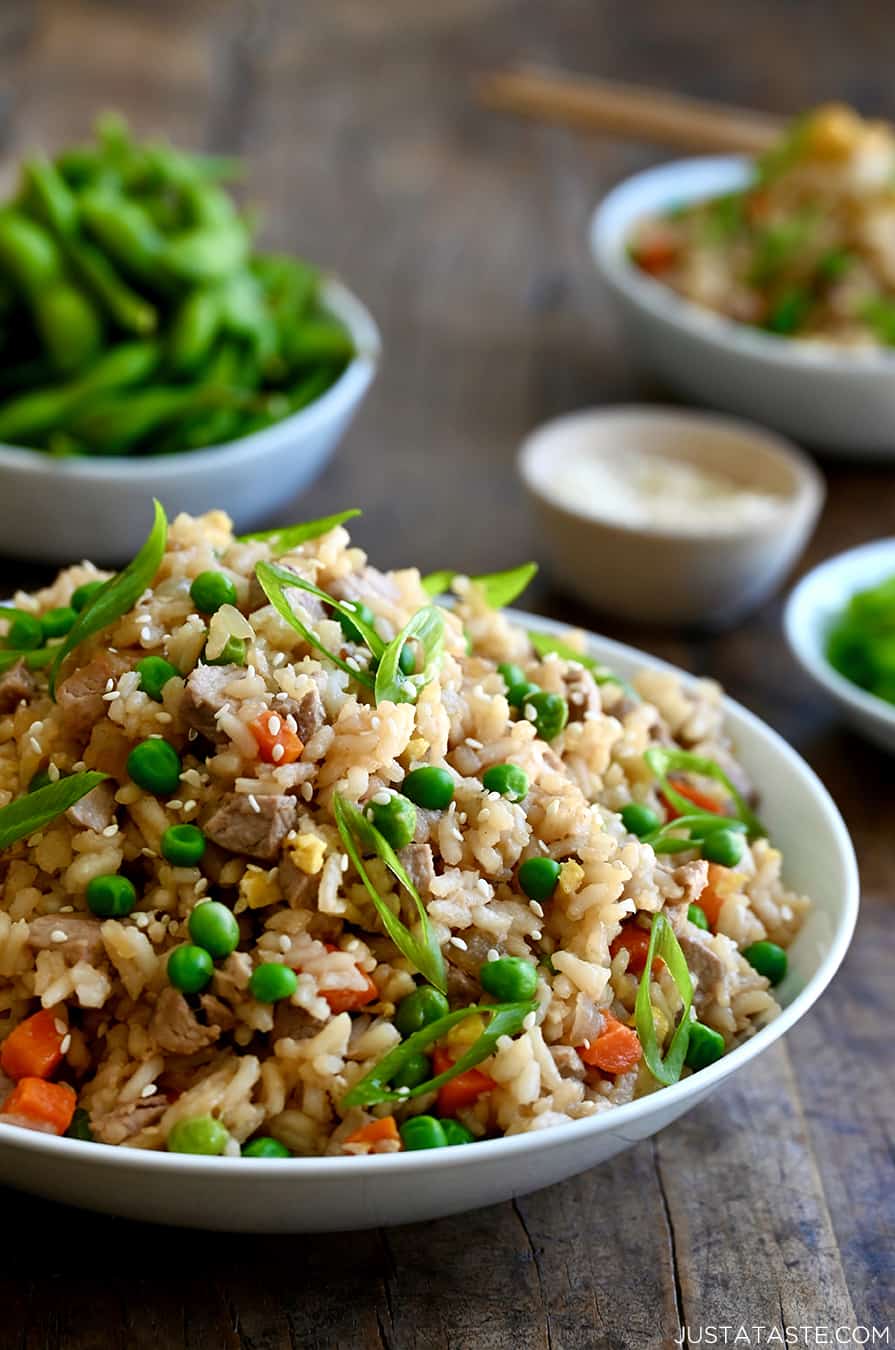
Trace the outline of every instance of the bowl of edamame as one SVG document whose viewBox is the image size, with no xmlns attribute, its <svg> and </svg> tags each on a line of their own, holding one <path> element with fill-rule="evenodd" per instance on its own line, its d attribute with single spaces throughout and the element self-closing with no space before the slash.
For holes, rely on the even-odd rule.
<svg viewBox="0 0 895 1350">
<path fill-rule="evenodd" d="M 170 511 L 202 512 L 211 502 L 226 509 L 240 529 L 250 528 L 310 483 L 333 452 L 376 373 L 381 340 L 374 319 L 347 287 L 301 258 L 256 250 L 252 227 L 224 185 L 236 170 L 235 161 L 181 151 L 165 143 L 136 141 L 119 118 L 108 115 L 97 124 L 95 143 L 24 160 L 18 193 L 0 209 L 0 435 L 0 547 L 7 553 L 51 562 L 84 554 L 114 562 L 132 552 L 148 491 L 160 497 Z"/>
</svg>

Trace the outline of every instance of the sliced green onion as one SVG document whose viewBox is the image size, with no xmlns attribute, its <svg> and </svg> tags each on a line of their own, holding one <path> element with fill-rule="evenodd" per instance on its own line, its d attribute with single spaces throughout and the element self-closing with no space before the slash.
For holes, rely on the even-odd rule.
<svg viewBox="0 0 895 1350">
<path fill-rule="evenodd" d="M 294 612 L 286 596 L 286 591 L 292 589 L 302 590 L 314 595 L 333 607 L 336 611 L 347 616 L 361 633 L 374 656 L 381 654 L 384 645 L 374 630 L 362 620 L 356 612 L 287 569 L 276 564 L 259 562 L 255 570 L 258 581 L 269 601 L 290 626 L 303 637 L 306 642 L 354 679 L 369 688 L 374 686 L 374 678 L 369 672 L 350 665 L 337 654 L 326 648 L 312 629 L 302 622 Z"/>
<path fill-rule="evenodd" d="M 508 570 L 470 577 L 471 582 L 482 591 L 490 608 L 499 609 L 511 604 L 526 589 L 538 570 L 537 563 L 529 562 Z M 435 597 L 448 591 L 454 580 L 460 573 L 448 569 L 444 569 L 430 574 L 422 579 L 422 586 L 428 595 Z"/>
<path fill-rule="evenodd" d="M 701 835 L 693 834 L 697 830 L 706 831 L 725 828 L 738 829 L 743 823 L 739 819 L 720 816 L 709 812 L 695 812 L 691 810 L 689 814 L 678 817 L 642 838 L 641 842 L 650 844 L 656 853 L 674 853 L 699 848 L 702 841 Z M 691 834 L 685 838 L 678 838 L 674 832 L 682 829 L 688 830 Z"/>
<path fill-rule="evenodd" d="M 516 1003 L 470 1006 L 451 1013 L 426 1025 L 388 1052 L 378 1064 L 353 1086 L 340 1102 L 342 1107 L 364 1106 L 386 1102 L 401 1101 L 435 1091 L 445 1083 L 473 1067 L 492 1054 L 501 1036 L 514 1036 L 522 1030 L 526 1017 L 537 1009 L 534 1000 Z M 408 1061 L 441 1039 L 454 1027 L 469 1017 L 475 1015 L 490 1017 L 490 1022 L 486 1029 L 462 1056 L 446 1071 L 411 1088 L 409 1092 L 393 1090 L 389 1085 Z"/>
<path fill-rule="evenodd" d="M 688 1045 L 690 1022 L 689 1016 L 693 995 L 692 981 L 685 957 L 672 928 L 664 914 L 658 912 L 653 917 L 648 951 L 635 1002 L 635 1024 L 643 1052 L 644 1061 L 653 1077 L 665 1086 L 675 1083 L 680 1077 Z M 655 1029 L 650 997 L 650 985 L 653 960 L 657 957 L 663 960 L 674 981 L 683 1004 L 681 1016 L 664 1059 L 661 1055 Z"/>
<path fill-rule="evenodd" d="M 40 787 L 0 809 L 0 850 L 6 849 L 15 842 L 32 834 L 62 814 L 109 776 L 99 771 L 88 771 L 69 775 L 45 786 Z"/>
<path fill-rule="evenodd" d="M 355 507 L 345 511 L 311 521 L 249 533 L 239 536 L 239 542 L 265 541 L 269 543 L 276 558 L 322 536 L 346 521 L 360 515 L 361 511 Z"/>
<path fill-rule="evenodd" d="M 621 686 L 629 696 L 639 701 L 639 697 L 634 689 L 622 678 L 597 661 L 568 643 L 550 634 L 530 630 L 527 635 L 537 655 L 542 658 L 553 653 L 566 660 L 577 662 L 590 672 L 596 684 L 615 683 Z"/>
<path fill-rule="evenodd" d="M 64 641 L 58 648 L 50 671 L 49 686 L 51 696 L 55 701 L 55 688 L 57 676 L 66 657 L 88 638 L 108 627 L 130 610 L 154 579 L 163 558 L 167 536 L 167 520 L 165 512 L 159 501 L 154 499 L 154 520 L 152 528 L 142 548 L 124 569 L 107 580 L 82 609 Z"/>
<path fill-rule="evenodd" d="M 375 676 L 375 696 L 377 704 L 386 701 L 398 703 L 415 701 L 421 688 L 432 678 L 442 659 L 445 627 L 443 611 L 433 605 L 419 610 L 384 650 Z M 405 675 L 401 669 L 401 655 L 408 640 L 417 642 L 423 653 L 423 668 L 420 674 Z"/>
<path fill-rule="evenodd" d="M 405 868 L 386 839 L 364 816 L 357 805 L 336 793 L 333 800 L 335 820 L 344 846 L 375 907 L 387 935 L 411 964 L 440 992 L 446 992 L 446 974 L 442 953 L 433 933 L 426 908 Z M 423 939 L 418 940 L 378 893 L 360 857 L 363 848 L 376 854 L 411 897 L 417 910 Z"/>
<path fill-rule="evenodd" d="M 692 814 L 693 803 L 677 791 L 667 777 L 670 771 L 679 770 L 693 773 L 712 779 L 723 786 L 735 804 L 739 820 L 746 825 L 748 834 L 754 838 L 767 838 L 768 834 L 761 822 L 751 810 L 740 792 L 736 789 L 722 769 L 714 760 L 681 749 L 665 747 L 654 747 L 644 752 L 644 759 L 659 781 L 662 792 L 670 803 L 685 815 Z M 725 824 L 724 818 L 718 817 L 719 824 Z"/>
</svg>

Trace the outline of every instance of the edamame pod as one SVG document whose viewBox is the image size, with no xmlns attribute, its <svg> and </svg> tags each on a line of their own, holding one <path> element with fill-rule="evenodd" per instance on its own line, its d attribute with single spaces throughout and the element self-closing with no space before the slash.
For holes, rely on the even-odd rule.
<svg viewBox="0 0 895 1350">
<path fill-rule="evenodd" d="M 9 444 L 28 444 L 56 429 L 88 398 L 96 394 L 136 384 L 149 377 L 158 364 L 160 355 L 158 347 L 152 343 L 133 342 L 121 345 L 99 360 L 77 380 L 57 386 L 34 390 L 0 406 L 0 441 Z"/>
<path fill-rule="evenodd" d="M 56 368 L 64 373 L 79 369 L 95 356 L 99 349 L 102 338 L 102 324 L 93 306 L 83 293 L 67 281 L 61 281 L 35 293 L 31 299 L 36 324 Z"/>
<path fill-rule="evenodd" d="M 165 241 L 159 258 L 160 264 L 168 274 L 181 281 L 199 282 L 220 280 L 242 265 L 248 254 L 249 240 L 247 228 L 240 222 L 235 221 L 227 225 L 200 227 L 180 233 Z"/>
<path fill-rule="evenodd" d="M 174 316 L 168 342 L 168 361 L 173 372 L 180 374 L 185 374 L 196 370 L 208 357 L 221 325 L 223 311 L 221 294 L 215 288 L 198 288 L 190 293 L 178 308 Z"/>
<path fill-rule="evenodd" d="M 167 246 L 164 238 L 155 228 L 143 209 L 134 202 L 107 192 L 91 191 L 82 194 L 79 203 L 80 214 L 85 227 L 101 246 L 128 272 L 157 287 L 160 280 L 160 265 Z"/>
<path fill-rule="evenodd" d="M 354 354 L 354 346 L 350 335 L 345 328 L 334 319 L 320 317 L 306 320 L 294 326 L 285 337 L 286 355 L 290 365 L 297 367 L 325 362 L 349 361 Z"/>
<path fill-rule="evenodd" d="M 132 391 L 125 395 L 113 393 L 81 408 L 73 420 L 73 430 L 76 437 L 87 444 L 92 453 L 107 455 L 121 454 L 135 448 L 176 419 L 210 405 L 222 398 L 221 391 L 210 391 L 202 387 L 155 386 Z"/>
</svg>

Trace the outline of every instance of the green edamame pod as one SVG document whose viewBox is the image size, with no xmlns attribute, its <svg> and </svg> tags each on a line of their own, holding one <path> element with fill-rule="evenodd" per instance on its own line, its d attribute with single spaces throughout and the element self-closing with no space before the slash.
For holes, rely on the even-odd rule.
<svg viewBox="0 0 895 1350">
<path fill-rule="evenodd" d="M 125 453 L 137 447 L 176 419 L 203 408 L 221 397 L 220 392 L 196 388 L 157 386 L 131 391 L 125 395 L 114 393 L 83 406 L 73 419 L 73 432 L 76 438 L 84 442 L 94 454 L 112 455 Z"/>
<path fill-rule="evenodd" d="M 219 331 L 223 316 L 222 297 L 215 288 L 198 288 L 187 295 L 175 313 L 168 339 L 168 358 L 171 370 L 182 375 L 196 370 L 207 358 Z"/>
<path fill-rule="evenodd" d="M 28 200 L 32 203 L 43 222 L 51 228 L 58 240 L 75 234 L 78 227 L 78 214 L 75 196 L 54 165 L 45 157 L 35 157 L 23 163 L 23 174 Z"/>
<path fill-rule="evenodd" d="M 221 280 L 243 264 L 248 254 L 249 236 L 246 227 L 238 220 L 228 224 L 195 228 L 170 237 L 164 243 L 160 262 L 166 272 L 178 280 L 196 282 Z"/>
<path fill-rule="evenodd" d="M 62 278 L 62 262 L 57 246 L 49 233 L 42 227 L 15 210 L 0 211 L 0 268 L 29 299 L 40 288 L 54 284 Z"/>
<path fill-rule="evenodd" d="M 247 269 L 234 274 L 224 285 L 222 292 L 223 326 L 232 335 L 244 339 L 252 345 L 255 354 L 263 367 L 277 351 L 278 337 L 276 325 L 264 301 L 263 293 L 255 277 Z"/>
<path fill-rule="evenodd" d="M 56 368 L 62 372 L 71 372 L 83 366 L 98 352 L 102 338 L 102 325 L 94 307 L 83 293 L 67 281 L 61 281 L 35 293 L 31 299 L 36 324 Z"/>
<path fill-rule="evenodd" d="M 344 327 L 334 319 L 322 317 L 307 319 L 291 328 L 285 336 L 285 350 L 290 365 L 297 367 L 325 362 L 349 361 L 354 354 L 354 345 L 350 335 Z"/>
<path fill-rule="evenodd" d="M 103 249 L 113 257 L 125 271 L 156 287 L 160 284 L 160 264 L 166 248 L 166 240 L 155 228 L 143 209 L 133 201 L 106 192 L 87 191 L 79 199 L 80 215 L 85 227 Z"/>
<path fill-rule="evenodd" d="M 88 398 L 96 394 L 134 385 L 149 377 L 159 363 L 160 355 L 158 347 L 152 343 L 134 342 L 120 345 L 98 361 L 77 380 L 53 387 L 33 390 L 0 406 L 0 441 L 10 444 L 29 444 L 56 429 Z"/>
</svg>

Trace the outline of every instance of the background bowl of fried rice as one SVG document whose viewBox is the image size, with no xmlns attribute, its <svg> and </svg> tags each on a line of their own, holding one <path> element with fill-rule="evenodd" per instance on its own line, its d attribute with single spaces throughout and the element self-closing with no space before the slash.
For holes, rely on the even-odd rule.
<svg viewBox="0 0 895 1350">
<path fill-rule="evenodd" d="M 0 1125 L 0 1183 L 80 1206 L 138 1220 L 222 1230 L 283 1232 L 349 1230 L 425 1220 L 498 1202 L 555 1183 L 602 1162 L 667 1125 L 700 1102 L 802 1018 L 831 981 L 846 953 L 857 917 L 859 882 L 854 850 L 842 818 L 819 778 L 783 739 L 740 705 L 725 699 L 726 721 L 740 760 L 761 793 L 762 813 L 786 859 L 786 884 L 812 896 L 814 903 L 789 952 L 789 972 L 777 991 L 782 1014 L 715 1064 L 666 1088 L 603 1113 L 563 1125 L 452 1148 L 365 1156 L 267 1160 L 209 1157 L 108 1147 Z M 661 662 L 607 639 L 592 637 L 590 654 L 627 678 L 645 666 L 670 669 Z M 529 627 L 562 634 L 562 627 L 536 616 L 518 616 Z"/>
<path fill-rule="evenodd" d="M 829 343 L 781 337 L 733 320 L 692 303 L 636 266 L 628 256 L 627 248 L 637 224 L 672 208 L 691 204 L 743 188 L 750 176 L 750 160 L 744 156 L 695 157 L 667 163 L 630 177 L 611 191 L 593 212 L 589 231 L 591 255 L 617 306 L 635 358 L 679 392 L 702 403 L 749 418 L 838 456 L 892 459 L 895 452 L 895 353 L 889 348 L 842 348 Z"/>
</svg>

